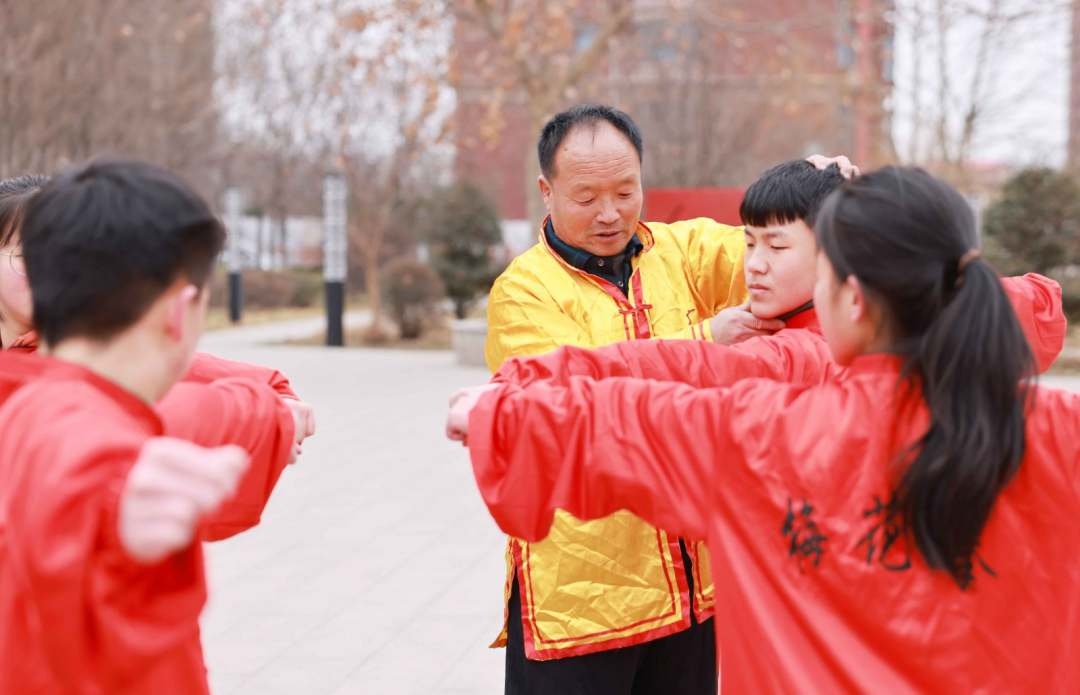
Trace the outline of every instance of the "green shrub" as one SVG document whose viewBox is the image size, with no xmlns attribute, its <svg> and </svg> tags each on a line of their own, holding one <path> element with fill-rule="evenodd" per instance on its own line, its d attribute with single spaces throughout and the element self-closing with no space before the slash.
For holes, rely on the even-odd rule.
<svg viewBox="0 0 1080 695">
<path fill-rule="evenodd" d="M 447 296 L 454 302 L 456 318 L 465 318 L 468 309 L 478 296 L 487 293 L 499 271 L 491 260 L 491 250 L 502 241 L 501 223 L 494 206 L 480 190 L 471 184 L 463 183 L 437 190 L 429 198 L 420 217 L 421 236 L 428 241 L 434 268 L 443 282 Z"/>
<path fill-rule="evenodd" d="M 438 315 L 438 301 L 444 297 L 443 287 L 438 276 L 432 268 L 411 258 L 404 257 L 389 262 L 381 272 L 383 297 L 389 314 L 398 326 L 401 339 L 412 340 L 420 337 L 428 323 Z"/>
</svg>

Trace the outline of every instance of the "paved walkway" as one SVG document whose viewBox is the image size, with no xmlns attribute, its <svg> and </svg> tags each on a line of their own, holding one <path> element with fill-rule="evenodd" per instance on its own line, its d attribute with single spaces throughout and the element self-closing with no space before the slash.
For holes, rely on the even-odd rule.
<svg viewBox="0 0 1080 695">
<path fill-rule="evenodd" d="M 502 621 L 503 541 L 477 495 L 465 451 L 442 438 L 444 404 L 454 388 L 487 380 L 486 370 L 458 367 L 448 352 L 349 350 L 297 347 L 252 347 L 247 338 L 293 331 L 296 323 L 281 328 L 255 327 L 248 332 L 227 331 L 206 335 L 202 347 L 222 356 L 273 365 L 287 372 L 299 393 L 316 406 L 320 434 L 307 442 L 302 460 L 285 472 L 260 526 L 229 541 L 208 545 L 212 599 L 202 624 L 213 692 L 258 695 L 493 693 L 502 691 L 502 651 L 486 649 Z"/>
<path fill-rule="evenodd" d="M 257 346 L 256 342 L 312 334 L 319 329 L 320 319 L 215 332 L 204 337 L 202 348 L 227 357 L 276 366 L 289 375 L 298 391 L 318 408 L 319 435 L 308 442 L 301 462 L 286 471 L 259 527 L 231 540 L 208 546 L 212 596 L 202 625 L 211 681 L 216 695 L 422 694 L 501 693 L 503 651 L 486 649 L 502 618 L 499 598 L 503 582 L 502 539 L 476 494 L 465 451 L 443 440 L 444 403 L 454 388 L 487 380 L 485 370 L 456 366 L 450 353 Z M 1080 391 L 1080 376 L 1046 381 Z"/>
</svg>

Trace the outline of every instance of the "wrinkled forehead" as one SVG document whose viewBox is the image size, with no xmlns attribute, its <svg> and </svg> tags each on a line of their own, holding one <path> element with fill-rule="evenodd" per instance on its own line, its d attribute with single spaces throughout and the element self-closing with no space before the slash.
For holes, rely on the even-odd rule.
<svg viewBox="0 0 1080 695">
<path fill-rule="evenodd" d="M 594 180 L 615 182 L 630 180 L 640 181 L 641 165 L 636 151 L 630 139 L 606 122 L 578 124 L 567 135 L 556 151 L 553 179 L 589 178 Z"/>
</svg>

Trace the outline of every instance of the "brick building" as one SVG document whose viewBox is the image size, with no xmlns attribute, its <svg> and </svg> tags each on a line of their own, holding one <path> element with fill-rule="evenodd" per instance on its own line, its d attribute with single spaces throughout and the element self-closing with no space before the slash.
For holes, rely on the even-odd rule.
<svg viewBox="0 0 1080 695">
<path fill-rule="evenodd" d="M 886 20 L 889 0 L 636 0 L 630 27 L 617 35 L 594 70 L 565 93 L 558 108 L 588 100 L 611 104 L 628 111 L 642 127 L 645 140 L 644 174 L 647 187 L 743 186 L 772 163 L 814 152 L 846 153 L 866 167 L 886 161 L 889 122 L 886 104 L 891 88 L 891 30 Z M 526 221 L 526 186 L 535 186 L 534 174 L 526 169 L 526 158 L 535 158 L 535 141 L 522 92 L 505 88 L 514 77 L 494 86 L 487 68 L 496 49 L 474 22 L 458 21 L 455 25 L 453 59 L 458 81 L 458 106 L 455 118 L 456 176 L 475 182 L 492 196 L 505 220 L 519 220 L 530 237 L 535 221 Z M 563 49 L 570 53 L 586 50 L 604 20 L 593 3 L 566 3 L 574 8 L 573 34 Z"/>
</svg>

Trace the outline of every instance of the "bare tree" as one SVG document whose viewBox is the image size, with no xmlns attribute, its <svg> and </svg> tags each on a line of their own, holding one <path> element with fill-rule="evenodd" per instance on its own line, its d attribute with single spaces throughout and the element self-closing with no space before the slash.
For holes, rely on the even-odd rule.
<svg viewBox="0 0 1080 695">
<path fill-rule="evenodd" d="M 230 110 L 225 114 L 231 138 L 258 143 L 262 148 L 266 167 L 248 181 L 259 193 L 259 208 L 270 217 L 273 238 L 271 258 L 276 266 L 282 266 L 288 237 L 287 220 L 292 211 L 294 196 L 290 190 L 295 171 L 302 161 L 313 156 L 312 139 L 317 134 L 311 113 L 325 86 L 328 67 L 297 35 L 307 38 L 317 35 L 318 21 L 327 11 L 318 2 L 298 4 L 284 0 L 230 0 L 219 22 L 223 34 L 228 37 L 228 45 L 219 52 L 220 89 L 229 94 Z"/>
<path fill-rule="evenodd" d="M 0 175 L 53 170 L 56 166 L 102 152 L 142 157 L 182 172 L 203 188 L 215 147 L 216 111 L 213 96 L 214 35 L 211 0 L 179 0 L 163 5 L 126 0 L 89 0 L 75 4 L 51 0 L 3 0 L 0 4 L 6 36 L 0 48 Z"/>
<path fill-rule="evenodd" d="M 1021 67 L 1014 57 L 1018 46 L 1036 41 L 1051 23 L 1068 20 L 1068 2 L 1057 0 L 908 0 L 896 3 L 894 20 L 905 44 L 907 79 L 895 95 L 900 131 L 906 135 L 906 143 L 893 145 L 897 154 L 908 161 L 932 166 L 964 189 L 972 186 L 972 153 L 987 136 L 1022 138 L 1024 126 L 1009 122 L 1018 105 L 1038 94 L 1046 75 L 1041 70 Z"/>
<path fill-rule="evenodd" d="M 349 186 L 349 254 L 358 258 L 373 316 L 372 336 L 382 333 L 381 268 L 401 231 L 401 212 L 429 179 L 445 170 L 446 115 L 449 111 L 445 50 L 449 22 L 442 2 L 367 0 L 313 0 L 301 4 L 284 0 L 232 0 L 229 18 L 233 28 L 246 27 L 246 36 L 224 62 L 233 103 L 226 120 L 236 137 L 258 140 L 267 150 L 279 153 L 270 172 L 265 172 L 270 209 L 283 220 L 288 196 L 282 191 L 298 161 L 320 160 L 324 169 L 338 169 L 346 175 Z"/>
<path fill-rule="evenodd" d="M 487 128 L 502 118 L 501 111 L 506 101 L 519 93 L 526 108 L 528 133 L 535 134 L 583 81 L 600 67 L 607 55 L 613 39 L 627 33 L 631 27 L 636 3 L 617 0 L 604 0 L 586 3 L 582 0 L 542 3 L 525 0 L 458 0 L 455 6 L 457 19 L 481 33 L 492 50 L 472 63 L 483 72 L 469 77 L 486 85 L 488 103 Z M 521 144 L 526 151 L 523 175 L 528 219 L 535 220 L 542 217 L 542 207 L 536 184 L 538 170 L 530 141 Z"/>
<path fill-rule="evenodd" d="M 381 268 L 392 236 L 402 232 L 403 215 L 413 199 L 445 170 L 445 150 L 450 114 L 445 51 L 448 34 L 446 7 L 437 1 L 409 0 L 400 2 L 367 4 L 340 2 L 335 7 L 336 20 L 331 37 L 329 84 L 320 103 L 329 117 L 325 147 L 331 162 L 345 171 L 351 196 L 349 231 L 351 247 L 361 255 L 367 294 L 373 318 L 368 337 L 376 340 L 383 336 Z"/>
</svg>

